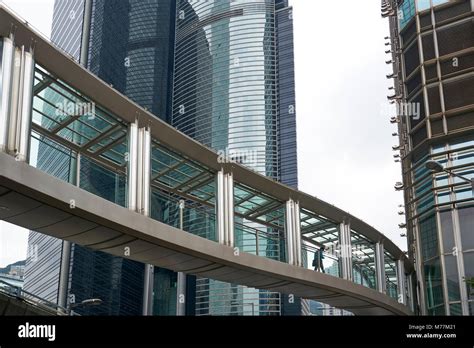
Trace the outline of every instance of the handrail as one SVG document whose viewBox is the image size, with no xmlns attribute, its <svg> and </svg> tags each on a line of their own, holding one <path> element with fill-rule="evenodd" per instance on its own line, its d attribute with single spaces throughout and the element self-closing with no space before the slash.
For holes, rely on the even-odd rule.
<svg viewBox="0 0 474 348">
<path fill-rule="evenodd" d="M 5 281 L 0 280 L 0 292 L 27 302 L 35 306 L 42 307 L 43 309 L 55 311 L 58 315 L 65 315 L 68 311 L 67 309 L 59 305 L 47 300 L 40 297 L 22 289 L 21 287 L 13 285 Z"/>
</svg>

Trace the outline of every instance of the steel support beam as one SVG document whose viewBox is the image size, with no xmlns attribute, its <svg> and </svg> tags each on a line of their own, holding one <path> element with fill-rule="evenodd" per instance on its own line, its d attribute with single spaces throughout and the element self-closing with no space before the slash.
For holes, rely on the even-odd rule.
<svg viewBox="0 0 474 348">
<path fill-rule="evenodd" d="M 23 45 L 21 48 L 15 48 L 14 53 L 14 65 L 12 69 L 11 102 L 9 113 L 10 113 L 8 125 L 8 152 L 14 155 L 18 161 L 27 161 L 29 147 L 33 89 L 34 63 L 33 53 L 27 51 Z"/>
<path fill-rule="evenodd" d="M 137 162 L 136 205 L 136 211 L 141 214 L 146 216 L 150 216 L 150 191 L 151 169 L 151 141 L 150 130 L 147 128 L 139 128 L 137 133 Z M 152 315 L 153 311 L 153 296 L 154 274 L 154 266 L 150 264 L 145 264 L 144 277 L 143 306 L 143 315 Z"/>
<path fill-rule="evenodd" d="M 177 281 L 176 312 L 176 316 L 186 316 L 186 275 L 182 272 L 178 272 L 177 277 Z M 184 230 L 184 215 L 185 201 L 180 199 L 179 204 L 179 226 L 180 230 Z"/>
<path fill-rule="evenodd" d="M 129 135 L 128 168 L 128 206 L 129 210 L 137 212 L 148 217 L 150 213 L 150 189 L 151 167 L 150 163 L 151 159 L 151 138 L 149 128 L 138 128 L 138 121 L 129 125 Z M 152 315 L 152 310 L 153 282 L 154 269 L 153 265 L 145 264 L 144 269 L 143 311 L 143 315 Z"/>
<path fill-rule="evenodd" d="M 302 267 L 303 266 L 302 257 L 302 244 L 300 221 L 300 212 L 299 203 L 294 201 L 291 199 L 286 202 L 285 219 L 286 246 L 288 258 L 288 263 L 294 265 Z"/>
<path fill-rule="evenodd" d="M 227 196 L 226 198 L 227 202 L 226 207 L 227 205 L 226 213 L 227 211 L 227 237 L 228 235 L 227 245 L 233 248 L 235 243 L 234 230 L 234 189 L 233 174 L 229 172 L 226 176 L 226 192 Z"/>
<path fill-rule="evenodd" d="M 233 177 L 232 173 L 225 173 L 224 170 L 220 170 L 217 174 L 217 192 L 216 196 L 217 204 L 217 222 L 218 240 L 220 244 L 226 245 L 232 247 L 234 246 L 234 198 Z"/>
<path fill-rule="evenodd" d="M 301 230 L 300 213 L 300 209 L 299 202 L 294 201 L 293 206 L 293 212 L 294 216 L 293 218 L 294 228 L 293 228 L 295 239 L 295 250 L 296 252 L 295 257 L 296 265 L 300 267 L 304 266 L 303 265 L 302 254 L 302 247 Z"/>
<path fill-rule="evenodd" d="M 89 51 L 90 29 L 91 25 L 92 9 L 92 4 L 93 0 L 84 0 L 84 10 L 82 30 L 82 36 L 80 56 L 80 63 L 83 67 L 87 68 L 88 55 Z"/>
<path fill-rule="evenodd" d="M 397 260 L 397 281 L 398 295 L 398 299 L 399 303 L 401 303 L 407 305 L 406 287 L 405 269 L 403 260 Z"/>
<path fill-rule="evenodd" d="M 377 290 L 382 293 L 386 293 L 386 289 L 385 268 L 384 247 L 382 242 L 377 242 L 375 248 L 376 273 L 377 275 Z"/>
<path fill-rule="evenodd" d="M 138 180 L 138 131 L 138 123 L 136 120 L 135 123 L 130 124 L 128 134 L 129 139 L 128 140 L 128 162 L 127 160 L 128 168 L 128 208 L 133 211 L 137 211 L 137 194 L 138 186 L 137 188 Z"/>
<path fill-rule="evenodd" d="M 352 263 L 352 251 L 351 236 L 351 232 L 350 223 L 347 221 L 343 221 L 340 225 L 340 250 L 341 268 L 342 278 L 348 280 L 353 280 Z"/>
<path fill-rule="evenodd" d="M 294 234 L 293 227 L 294 229 L 293 216 L 293 201 L 289 199 L 286 203 L 285 218 L 285 234 L 286 240 L 287 262 L 291 265 L 295 265 L 295 255 L 294 246 L 295 242 L 293 236 L 294 238 Z"/>
<path fill-rule="evenodd" d="M 13 40 L 9 38 L 2 38 L 3 44 L 3 48 L 0 67 L 0 81 L 2 88 L 0 98 L 0 151 L 7 151 L 7 140 L 9 124 L 10 97 L 11 91 L 14 54 L 14 49 Z"/>
</svg>

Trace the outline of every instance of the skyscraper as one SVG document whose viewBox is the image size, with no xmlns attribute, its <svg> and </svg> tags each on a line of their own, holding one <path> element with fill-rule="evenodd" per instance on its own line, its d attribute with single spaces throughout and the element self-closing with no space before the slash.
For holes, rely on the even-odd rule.
<svg viewBox="0 0 474 348">
<path fill-rule="evenodd" d="M 474 77 L 472 73 L 474 66 L 474 1 L 468 0 L 449 1 L 445 0 L 383 0 L 382 5 L 382 16 L 389 18 L 391 47 L 387 52 L 391 57 L 389 64 L 393 63 L 394 73 L 389 79 L 394 78 L 394 94 L 388 97 L 397 107 L 397 115 L 390 121 L 398 125 L 399 145 L 393 148 L 400 151 L 403 176 L 403 182 L 396 187 L 404 192 L 409 256 L 415 261 L 418 280 L 417 291 L 421 314 L 436 315 L 474 315 L 474 202 L 471 181 L 474 177 Z"/>
<path fill-rule="evenodd" d="M 68 53 L 77 61 L 118 90 L 162 119 L 167 120 L 171 106 L 175 4 L 172 0 L 140 1 L 76 0 L 55 1 L 52 31 L 52 41 Z M 34 262 L 29 258 L 26 269 L 25 289 L 65 306 L 67 296 L 77 302 L 90 298 L 99 298 L 104 302 L 100 306 L 77 309 L 83 314 L 122 315 L 140 315 L 144 311 L 145 275 L 145 265 L 122 258 L 116 257 L 58 240 L 32 231 L 28 243 L 38 249 L 38 260 Z M 98 170 L 93 163 L 81 159 L 81 183 L 75 183 L 117 204 L 125 205 L 125 180 L 114 174 Z M 147 306 L 147 313 L 162 314 L 176 314 L 176 274 L 168 270 L 155 269 L 151 281 L 154 295 Z M 56 176 L 68 175 L 64 161 L 68 156 L 46 144 L 39 144 L 37 151 L 37 166 Z"/>
<path fill-rule="evenodd" d="M 204 144 L 225 154 L 228 159 L 241 163 L 260 173 L 290 185 L 297 186 L 296 130 L 293 51 L 292 10 L 287 1 L 264 0 L 208 1 L 178 0 L 177 4 L 176 21 L 175 60 L 172 125 Z M 282 313 L 280 294 L 244 288 L 236 284 L 227 284 L 207 279 L 197 279 L 197 314 L 236 314 L 269 315 Z M 238 244 L 242 251 L 255 252 L 243 236 Z M 242 226 L 256 228 L 249 221 L 237 221 Z M 275 249 L 269 244 L 267 257 L 272 257 Z"/>
<path fill-rule="evenodd" d="M 214 1 L 184 0 L 113 1 L 109 0 L 62 0 L 55 2 L 52 40 L 93 73 L 140 105 L 195 139 L 217 150 L 224 151 L 230 158 L 288 185 L 297 186 L 296 132 L 293 53 L 292 9 L 285 0 L 218 0 Z M 49 282 L 41 281 L 39 263 L 29 265 L 31 289 L 50 291 L 57 297 L 67 285 L 69 293 L 82 294 L 87 298 L 93 295 L 113 304 L 113 308 L 101 314 L 140 314 L 141 294 L 147 298 L 145 285 L 148 271 L 141 264 L 72 246 L 69 257 L 63 242 L 31 232 L 30 240 L 51 259 L 46 267 L 52 271 Z M 196 306 L 198 314 L 300 314 L 299 300 L 288 302 L 278 294 L 246 289 L 239 286 L 187 277 L 186 314 L 193 314 Z M 163 269 L 155 269 L 151 278 L 154 296 L 144 307 L 152 314 L 175 314 L 179 275 Z M 104 197 L 120 204 L 124 198 L 116 189 L 125 185 L 120 178 L 95 172 L 92 165 L 81 165 L 81 177 L 87 177 L 87 188 Z M 98 275 L 108 271 L 115 282 L 112 287 L 124 290 L 113 293 L 97 292 L 93 283 L 83 275 L 87 267 L 97 268 Z M 46 165 L 51 170 L 60 170 L 61 155 L 38 149 L 39 166 Z M 178 214 L 177 207 L 160 207 L 160 198 L 152 193 L 151 215 Z M 269 242 L 264 252 L 270 258 L 282 257 L 284 249 Z M 243 251 L 254 252 L 245 237 L 240 237 L 238 244 Z M 137 307 L 123 306 L 119 296 L 127 296 Z M 245 228 L 257 228 L 248 222 L 238 221 Z M 69 264 L 69 272 L 61 272 L 62 264 Z M 210 302 L 217 303 L 212 310 L 206 310 Z M 210 226 L 211 220 L 198 226 Z M 91 310 L 100 311 L 100 306 Z"/>
</svg>

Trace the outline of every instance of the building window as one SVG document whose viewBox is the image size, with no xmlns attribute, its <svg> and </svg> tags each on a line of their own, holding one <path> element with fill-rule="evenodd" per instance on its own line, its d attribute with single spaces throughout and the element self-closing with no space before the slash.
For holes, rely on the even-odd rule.
<svg viewBox="0 0 474 348">
<path fill-rule="evenodd" d="M 438 241 L 436 221 L 434 214 L 426 219 L 420 222 L 420 233 L 421 245 L 423 260 L 428 260 L 438 255 Z"/>
<path fill-rule="evenodd" d="M 474 207 L 468 207 L 470 208 L 459 209 L 459 220 L 461 235 L 462 247 L 464 251 L 470 250 L 474 250 Z"/>
<path fill-rule="evenodd" d="M 437 315 L 444 314 L 444 302 L 442 280 L 442 274 L 439 257 L 424 264 L 425 287 L 426 289 L 426 302 L 428 313 L 431 315 Z"/>
</svg>

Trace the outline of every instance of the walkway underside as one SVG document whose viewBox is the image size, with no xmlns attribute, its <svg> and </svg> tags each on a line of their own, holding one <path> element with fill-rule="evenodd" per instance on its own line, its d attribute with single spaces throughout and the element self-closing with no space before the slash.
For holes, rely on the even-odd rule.
<svg viewBox="0 0 474 348">
<path fill-rule="evenodd" d="M 313 299 L 339 308 L 348 310 L 357 315 L 411 315 L 409 309 L 384 294 L 339 278 L 246 253 L 236 253 L 233 249 L 188 233 L 159 222 L 124 208 L 53 177 L 22 162 L 17 161 L 12 157 L 0 152 L 0 219 L 16 225 L 108 253 L 172 270 L 261 289 L 265 289 L 308 299 Z"/>
</svg>

